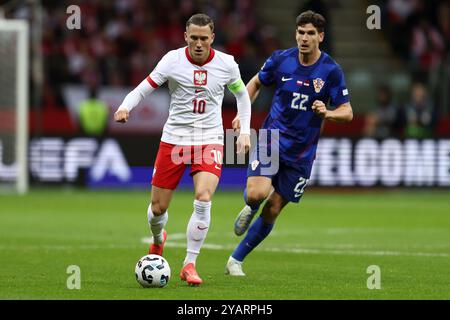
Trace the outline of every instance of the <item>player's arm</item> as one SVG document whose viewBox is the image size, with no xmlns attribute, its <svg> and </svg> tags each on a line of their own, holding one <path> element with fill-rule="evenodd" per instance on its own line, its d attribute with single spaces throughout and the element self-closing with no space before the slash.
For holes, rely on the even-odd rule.
<svg viewBox="0 0 450 320">
<path fill-rule="evenodd" d="M 261 69 L 248 83 L 246 87 L 250 98 L 252 103 L 255 101 L 259 94 L 262 85 L 267 86 L 271 85 L 276 82 L 274 77 L 275 73 L 275 70 L 278 64 L 277 62 L 277 58 L 280 51 L 277 50 L 267 59 Z M 238 114 L 232 123 L 232 127 L 236 130 L 240 128 L 240 123 L 239 115 Z"/>
<path fill-rule="evenodd" d="M 259 94 L 262 84 L 259 78 L 258 74 L 256 74 L 248 83 L 246 87 L 251 101 L 252 103 L 255 101 Z"/>
<path fill-rule="evenodd" d="M 242 124 L 239 136 L 237 140 L 237 153 L 246 153 L 250 148 L 250 129 L 251 107 L 251 103 L 249 94 L 241 78 L 227 86 L 231 93 L 235 96 L 237 103 L 238 114 L 237 116 Z"/>
<path fill-rule="evenodd" d="M 328 110 L 324 102 L 319 100 L 314 101 L 312 105 L 312 109 L 315 114 L 324 119 L 328 121 L 338 122 L 342 123 L 346 123 L 352 121 L 353 117 L 353 113 L 352 108 L 350 103 L 348 90 L 345 83 L 343 71 L 340 67 L 336 67 L 329 75 L 330 89 L 330 104 L 333 106 L 338 106 L 333 110 Z"/>
<path fill-rule="evenodd" d="M 173 65 L 177 62 L 173 59 L 176 57 L 176 51 L 174 50 L 168 53 L 160 60 L 155 68 L 148 77 L 141 82 L 136 88 L 127 95 L 122 103 L 114 115 L 114 119 L 116 122 L 120 122 L 124 123 L 128 120 L 129 114 L 133 108 L 134 108 L 147 96 L 157 88 L 167 81 L 170 72 L 173 68 Z"/>
<path fill-rule="evenodd" d="M 253 103 L 256 99 L 259 94 L 262 84 L 259 78 L 257 73 L 248 83 L 246 87 L 251 103 Z M 232 124 L 232 128 L 235 130 L 239 130 L 241 126 L 240 123 L 240 118 L 238 113 L 234 119 L 233 118 Z"/>
<path fill-rule="evenodd" d="M 114 115 L 114 121 L 124 123 L 128 121 L 130 111 L 134 108 L 147 96 L 156 89 L 154 85 L 151 85 L 149 80 L 147 79 L 143 80 L 139 85 L 126 96 L 122 103 L 118 108 Z"/>
<path fill-rule="evenodd" d="M 323 102 L 319 100 L 313 101 L 312 109 L 315 113 L 317 115 L 326 120 L 335 122 L 339 122 L 344 123 L 352 121 L 353 117 L 353 113 L 352 108 L 350 102 L 343 103 L 333 110 L 328 110 Z"/>
</svg>

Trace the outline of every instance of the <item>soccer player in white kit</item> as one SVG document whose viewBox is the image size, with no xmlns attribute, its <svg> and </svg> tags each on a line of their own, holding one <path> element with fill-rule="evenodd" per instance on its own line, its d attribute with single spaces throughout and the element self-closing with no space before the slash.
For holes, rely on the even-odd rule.
<svg viewBox="0 0 450 320">
<path fill-rule="evenodd" d="M 148 208 L 148 219 L 154 242 L 150 247 L 149 253 L 162 255 L 167 233 L 164 229 L 168 219 L 168 208 L 173 194 L 185 170 L 187 164 L 191 164 L 190 174 L 193 178 L 195 199 L 193 204 L 194 210 L 187 227 L 187 253 L 180 275 L 181 280 L 186 281 L 190 285 L 198 285 L 203 283 L 196 270 L 196 260 L 207 234 L 210 223 L 211 200 L 219 181 L 222 165 L 223 146 L 224 134 L 222 125 L 221 108 L 225 86 L 235 95 L 242 128 L 236 144 L 238 153 L 247 152 L 250 147 L 250 126 L 251 102 L 243 81 L 237 64 L 232 56 L 210 48 L 214 38 L 214 23 L 206 14 L 195 14 L 187 21 L 184 36 L 188 46 L 167 52 L 147 78 L 128 94 L 113 116 L 116 122 L 126 122 L 132 109 L 138 105 L 146 96 L 167 81 L 171 97 L 168 120 L 165 124 L 155 164 L 152 181 L 151 202 Z"/>
</svg>

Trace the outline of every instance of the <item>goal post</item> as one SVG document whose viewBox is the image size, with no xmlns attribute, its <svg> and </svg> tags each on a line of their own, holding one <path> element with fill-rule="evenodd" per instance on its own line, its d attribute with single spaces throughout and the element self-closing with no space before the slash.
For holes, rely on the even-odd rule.
<svg viewBox="0 0 450 320">
<path fill-rule="evenodd" d="M 0 192 L 3 191 L 17 192 L 22 194 L 27 192 L 28 188 L 28 163 L 27 159 L 28 137 L 28 111 L 29 97 L 28 99 L 29 75 L 28 62 L 29 58 L 28 33 L 28 22 L 24 20 L 6 20 L 0 18 Z"/>
</svg>

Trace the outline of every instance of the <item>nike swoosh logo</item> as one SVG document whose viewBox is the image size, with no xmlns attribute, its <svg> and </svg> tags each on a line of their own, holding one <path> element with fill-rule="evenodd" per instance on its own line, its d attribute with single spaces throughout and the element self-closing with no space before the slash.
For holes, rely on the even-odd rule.
<svg viewBox="0 0 450 320">
<path fill-rule="evenodd" d="M 284 75 L 281 80 L 284 82 L 287 81 L 294 79 L 292 78 L 284 78 Z"/>
<path fill-rule="evenodd" d="M 208 228 L 209 227 L 200 228 L 202 227 L 198 226 L 196 227 L 200 230 L 204 230 Z"/>
<path fill-rule="evenodd" d="M 206 90 L 202 89 L 196 89 L 195 92 L 196 93 L 202 92 Z"/>
</svg>

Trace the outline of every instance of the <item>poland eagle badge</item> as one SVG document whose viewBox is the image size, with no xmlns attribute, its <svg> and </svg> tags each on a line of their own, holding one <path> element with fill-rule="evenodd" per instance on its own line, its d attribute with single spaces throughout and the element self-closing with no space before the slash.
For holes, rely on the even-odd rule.
<svg viewBox="0 0 450 320">
<path fill-rule="evenodd" d="M 194 84 L 199 86 L 203 86 L 207 84 L 207 71 L 205 70 L 194 70 Z"/>
</svg>

